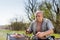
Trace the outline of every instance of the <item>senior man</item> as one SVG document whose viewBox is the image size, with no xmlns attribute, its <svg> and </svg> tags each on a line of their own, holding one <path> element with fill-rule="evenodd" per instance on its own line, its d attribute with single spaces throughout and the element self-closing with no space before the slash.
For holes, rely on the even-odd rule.
<svg viewBox="0 0 60 40">
<path fill-rule="evenodd" d="M 26 30 L 28 34 L 29 33 L 33 33 L 34 35 L 33 39 L 36 40 L 53 40 L 53 38 L 51 38 L 50 33 L 51 35 L 54 31 L 53 30 L 54 28 L 52 22 L 48 19 L 43 17 L 43 11 L 36 11 L 36 13 L 35 18 L 36 16 L 35 20 L 32 21 L 29 28 Z"/>
</svg>

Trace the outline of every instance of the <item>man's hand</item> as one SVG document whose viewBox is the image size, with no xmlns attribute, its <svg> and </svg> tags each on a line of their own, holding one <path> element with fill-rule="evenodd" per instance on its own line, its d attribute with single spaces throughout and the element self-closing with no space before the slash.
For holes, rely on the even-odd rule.
<svg viewBox="0 0 60 40">
<path fill-rule="evenodd" d="M 27 28 L 26 33 L 30 33 L 29 28 L 28 30 Z"/>
<path fill-rule="evenodd" d="M 44 38 L 44 32 L 39 32 L 35 35 L 39 38 Z"/>
<path fill-rule="evenodd" d="M 43 38 L 45 36 L 49 35 L 53 33 L 53 30 L 52 29 L 44 32 L 39 32 L 35 35 L 39 38 Z"/>
</svg>

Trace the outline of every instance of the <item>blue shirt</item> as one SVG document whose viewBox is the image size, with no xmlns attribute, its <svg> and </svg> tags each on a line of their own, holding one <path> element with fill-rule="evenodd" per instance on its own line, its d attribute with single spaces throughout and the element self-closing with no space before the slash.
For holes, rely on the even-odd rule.
<svg viewBox="0 0 60 40">
<path fill-rule="evenodd" d="M 52 22 L 48 19 L 47 18 L 43 18 L 43 20 L 40 32 L 44 32 L 50 29 L 54 29 Z M 31 23 L 29 29 L 31 33 L 32 31 L 35 36 L 37 30 L 35 29 L 37 29 L 36 24 L 37 26 L 36 20 L 33 20 Z"/>
</svg>

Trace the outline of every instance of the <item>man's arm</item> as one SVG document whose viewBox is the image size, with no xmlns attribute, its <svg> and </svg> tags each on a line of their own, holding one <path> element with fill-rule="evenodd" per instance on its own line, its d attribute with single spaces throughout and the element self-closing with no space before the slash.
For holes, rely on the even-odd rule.
<svg viewBox="0 0 60 40">
<path fill-rule="evenodd" d="M 44 32 L 38 32 L 36 35 L 41 38 L 42 37 L 47 36 L 55 32 L 53 30 L 54 28 L 50 20 L 47 20 L 47 26 L 48 30 Z"/>
<path fill-rule="evenodd" d="M 33 24 L 33 23 L 32 21 L 29 27 L 26 31 L 26 33 L 30 33 L 28 34 L 32 33 L 33 29 L 32 30 Z"/>
<path fill-rule="evenodd" d="M 43 36 L 47 36 L 55 32 L 52 30 L 54 29 L 50 29 L 50 30 L 43 32 Z"/>
<path fill-rule="evenodd" d="M 53 33 L 53 30 L 51 28 L 50 30 L 43 32 L 39 32 L 35 35 L 39 38 L 45 38 L 45 36 L 47 36 Z"/>
<path fill-rule="evenodd" d="M 48 18 L 47 20 L 47 26 L 48 30 L 44 32 L 44 35 L 49 35 L 55 32 L 53 30 L 54 28 L 52 23 Z"/>
</svg>

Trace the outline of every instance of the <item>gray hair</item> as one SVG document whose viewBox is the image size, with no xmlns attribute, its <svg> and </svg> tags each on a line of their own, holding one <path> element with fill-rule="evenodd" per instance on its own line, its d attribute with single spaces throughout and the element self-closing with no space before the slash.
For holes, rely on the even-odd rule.
<svg viewBox="0 0 60 40">
<path fill-rule="evenodd" d="M 37 14 L 39 13 L 42 14 L 45 12 L 39 10 L 37 12 L 36 10 L 35 17 L 36 15 Z"/>
</svg>

